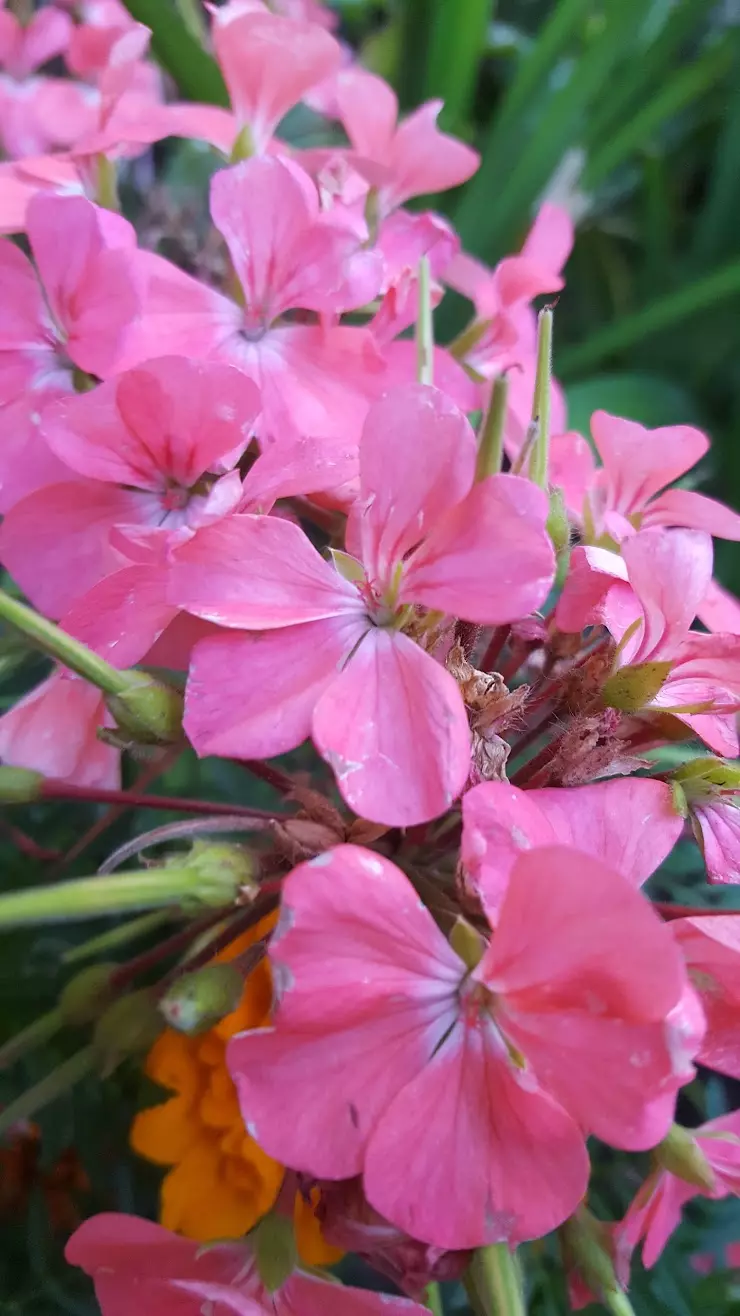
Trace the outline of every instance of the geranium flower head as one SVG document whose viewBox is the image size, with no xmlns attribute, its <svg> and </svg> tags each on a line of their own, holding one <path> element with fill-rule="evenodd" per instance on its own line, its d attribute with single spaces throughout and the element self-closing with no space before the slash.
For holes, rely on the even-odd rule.
<svg viewBox="0 0 740 1316">
<path fill-rule="evenodd" d="M 170 601 L 221 626 L 262 632 L 250 637 L 228 636 L 199 644 L 191 666 L 187 716 L 189 735 L 199 752 L 265 758 L 294 747 L 311 734 L 319 751 L 333 765 L 344 799 L 363 816 L 388 824 L 409 825 L 441 814 L 462 788 L 469 772 L 470 742 L 465 709 L 456 682 L 429 651 L 445 613 L 497 624 L 526 614 L 544 600 L 552 579 L 554 556 L 546 530 L 547 500 L 538 488 L 517 476 L 501 475 L 474 485 L 476 440 L 464 416 L 439 391 L 419 384 L 390 391 L 370 412 L 360 445 L 360 497 L 354 521 L 359 559 L 344 557 L 341 573 L 323 560 L 296 526 L 276 518 L 234 517 L 175 551 Z"/>
<path fill-rule="evenodd" d="M 595 860 L 568 848 L 544 847 L 520 856 L 512 869 L 495 936 L 472 972 L 448 943 L 404 874 L 387 860 L 359 847 L 342 846 L 296 868 L 284 883 L 283 916 L 270 950 L 279 996 L 273 1027 L 234 1038 L 228 1054 L 247 1128 L 267 1151 L 320 1178 L 341 1179 L 362 1173 L 368 1200 L 384 1217 L 414 1236 L 443 1248 L 466 1248 L 505 1239 L 513 1243 L 548 1232 L 575 1210 L 586 1188 L 589 1167 L 583 1138 L 590 1132 L 620 1147 L 646 1148 L 660 1139 L 670 1125 L 675 1092 L 691 1072 L 669 1017 L 679 1006 L 686 980 L 669 931 L 627 881 Z"/>
</svg>

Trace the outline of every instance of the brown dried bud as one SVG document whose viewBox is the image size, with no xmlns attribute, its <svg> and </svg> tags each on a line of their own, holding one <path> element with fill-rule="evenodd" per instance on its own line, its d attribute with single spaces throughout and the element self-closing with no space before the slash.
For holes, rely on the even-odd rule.
<svg viewBox="0 0 740 1316">
<path fill-rule="evenodd" d="M 557 753 L 552 761 L 550 783 L 566 786 L 582 785 L 603 777 L 628 774 L 646 765 L 644 761 L 637 759 L 629 753 L 630 745 L 617 735 L 622 718 L 616 709 L 605 709 L 599 715 L 576 717 L 561 737 Z"/>
<path fill-rule="evenodd" d="M 300 863 L 336 846 L 344 841 L 344 828 L 340 834 L 323 824 L 306 819 L 298 818 L 274 823 L 272 829 L 277 854 L 292 865 Z"/>
</svg>

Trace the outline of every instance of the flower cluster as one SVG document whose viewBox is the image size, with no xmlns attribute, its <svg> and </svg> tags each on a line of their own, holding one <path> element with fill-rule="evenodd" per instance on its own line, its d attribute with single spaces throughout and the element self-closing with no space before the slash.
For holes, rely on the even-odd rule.
<svg viewBox="0 0 740 1316">
<path fill-rule="evenodd" d="M 130 876 L 126 906 L 170 904 L 181 880 L 185 913 L 208 905 L 236 935 L 254 904 L 254 926 L 229 954 L 267 953 L 244 968 L 244 992 L 192 1038 L 176 1015 L 149 1053 L 148 1074 L 175 1095 L 137 1116 L 133 1147 L 166 1167 L 161 1227 L 132 1217 L 98 1216 L 75 1233 L 67 1256 L 93 1276 L 103 1311 L 338 1313 L 420 1312 L 427 1284 L 465 1272 L 479 1309 L 490 1310 L 475 1259 L 487 1248 L 504 1269 L 517 1245 L 560 1229 L 574 1301 L 623 1299 L 635 1246 L 652 1265 L 693 1193 L 718 1198 L 740 1190 L 738 1113 L 687 1132 L 674 1123 L 677 1095 L 701 1065 L 740 1078 L 740 916 L 661 908 L 641 890 L 682 836 L 699 847 L 710 883 L 740 882 L 739 605 L 713 581 L 712 535 L 740 541 L 740 515 L 678 482 L 706 455 L 708 439 L 687 425 L 654 430 L 599 411 L 590 438 L 568 431 L 565 399 L 550 373 L 551 308 L 535 313 L 534 299 L 559 292 L 574 233 L 567 213 L 545 202 L 520 250 L 490 270 L 465 253 L 447 220 L 405 203 L 464 183 L 478 167 L 475 151 L 439 130 L 435 101 L 401 119 L 390 87 L 351 61 L 319 0 L 231 0 L 214 11 L 208 37 L 230 95 L 231 108 L 170 102 L 146 53 L 149 34 L 114 0 L 43 8 L 27 27 L 0 11 L 1 229 L 25 239 L 0 241 L 0 561 L 35 612 L 5 594 L 0 613 L 59 661 L 53 672 L 0 718 L 0 755 L 35 794 L 102 799 L 118 791 L 122 747 L 172 745 L 243 763 L 280 788 L 290 809 L 265 822 L 253 882 L 202 859 Z M 152 143 L 173 136 L 193 137 L 218 153 L 200 250 L 169 261 L 117 209 L 116 175 L 131 178 Z M 593 1139 L 627 1152 L 653 1151 L 654 1166 L 623 1220 L 599 1234 L 586 1210 Z M 307 1267 L 331 1262 L 341 1249 L 357 1252 L 402 1288 L 404 1299 L 344 1289 Z M 298 150 L 279 135 L 284 115 L 303 101 L 334 124 L 333 146 Z M 469 298 L 471 323 L 446 347 L 432 341 L 432 310 L 449 287 Z M 312 786 L 264 761 L 299 749 Z M 37 72 L 63 54 L 71 79 Z M 177 216 L 170 215 L 170 255 L 179 253 Z"/>
</svg>

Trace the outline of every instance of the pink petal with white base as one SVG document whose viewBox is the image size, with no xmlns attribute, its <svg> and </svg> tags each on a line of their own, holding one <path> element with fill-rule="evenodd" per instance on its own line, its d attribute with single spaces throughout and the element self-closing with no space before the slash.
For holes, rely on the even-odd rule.
<svg viewBox="0 0 740 1316">
<path fill-rule="evenodd" d="M 365 623 L 343 616 L 249 636 L 222 635 L 200 641 L 193 651 L 186 694 L 185 728 L 193 746 L 200 755 L 212 754 L 241 758 L 266 758 L 292 750 L 309 737 L 314 708 L 356 643 L 362 638 Z"/>
<path fill-rule="evenodd" d="M 463 414 L 439 390 L 420 384 L 409 384 L 393 389 L 372 406 L 364 426 L 360 447 L 363 555 L 370 577 L 386 584 L 395 567 L 412 547 L 416 546 L 469 491 L 473 482 L 476 454 L 475 435 Z"/>
<path fill-rule="evenodd" d="M 497 475 L 475 485 L 467 496 L 432 527 L 420 548 L 413 554 L 404 572 L 400 596 L 404 602 L 413 602 L 483 624 L 498 624 L 523 618 L 544 602 L 554 578 L 555 560 L 552 543 L 545 527 L 550 505 L 544 492 L 527 480 L 511 475 Z"/>
<path fill-rule="evenodd" d="M 117 569 L 121 561 L 110 545 L 110 534 L 115 524 L 140 521 L 141 517 L 140 494 L 89 480 L 45 486 L 16 504 L 7 515 L 0 529 L 0 559 L 34 605 L 48 616 L 59 617 L 68 611 L 76 600 L 104 576 Z"/>
<path fill-rule="evenodd" d="M 502 1241 L 516 1243 L 548 1233 L 574 1211 L 587 1187 L 589 1164 L 582 1133 L 568 1114 L 536 1085 L 531 1075 L 515 1068 L 492 1019 L 482 1016 L 475 1021 L 458 1023 L 420 1074 L 407 1083 L 383 1115 L 371 1139 L 365 1160 L 364 1183 L 369 1202 L 396 1226 L 440 1248 L 469 1248 Z M 412 1141 L 416 1149 L 411 1161 L 404 1153 Z M 424 1140 L 417 1140 L 412 1130 L 424 1128 Z"/>
<path fill-rule="evenodd" d="M 278 517 L 243 515 L 231 517 L 204 528 L 174 553 L 170 577 L 170 596 L 172 603 L 220 625 L 242 629 L 272 629 L 346 614 L 359 618 L 365 614 L 357 589 L 322 558 L 298 525 Z"/>
<path fill-rule="evenodd" d="M 314 24 L 265 13 L 247 13 L 225 25 L 215 24 L 213 34 L 216 54 L 229 90 L 232 105 L 239 119 L 251 129 L 254 149 L 259 153 L 264 150 L 280 120 L 309 90 L 331 74 L 341 63 L 341 48 L 329 33 Z"/>
<path fill-rule="evenodd" d="M 124 263 L 124 276 L 136 292 L 138 308 L 129 325 L 116 367 L 118 373 L 159 356 L 165 344 L 169 353 L 191 357 L 207 357 L 217 353 L 228 339 L 240 330 L 243 313 L 235 303 L 201 281 L 192 277 L 155 253 L 138 249 Z"/>
<path fill-rule="evenodd" d="M 179 357 L 163 357 L 106 382 L 90 393 L 74 396 L 46 414 L 43 432 L 53 451 L 74 470 L 99 480 L 158 490 L 175 483 L 185 490 L 224 459 L 245 447 L 261 404 L 256 387 L 233 367 L 195 362 Z"/>
<path fill-rule="evenodd" d="M 740 932 L 740 919 L 735 915 L 720 915 L 675 920 L 669 926 L 685 960 L 690 979 L 699 996 L 706 1015 L 707 1030 L 696 1059 L 713 1070 L 740 1079 Z"/>
<path fill-rule="evenodd" d="M 464 706 L 456 682 L 442 666 L 401 633 L 373 628 L 319 701 L 314 714 L 312 736 L 318 750 L 335 771 L 338 787 L 347 804 L 364 818 L 394 826 L 409 826 L 441 816 L 464 787 L 470 767 L 470 736 Z"/>
<path fill-rule="evenodd" d="M 652 526 L 683 527 L 703 531 L 715 537 L 736 541 L 740 540 L 740 515 L 719 501 L 689 490 L 679 489 L 669 489 L 658 496 L 649 504 L 642 518 L 642 528 Z"/>
<path fill-rule="evenodd" d="M 590 420 L 594 441 L 607 473 L 609 505 L 626 516 L 641 512 L 648 500 L 695 465 L 708 451 L 709 443 L 705 435 L 690 426 L 675 426 L 651 430 L 635 422 L 620 418 L 603 411 L 596 411 Z"/>
<path fill-rule="evenodd" d="M 727 883 L 740 884 L 740 801 L 734 796 L 727 799 L 719 797 L 693 807 L 692 814 L 699 831 L 701 847 L 706 867 L 708 880 L 715 883 Z"/>
</svg>

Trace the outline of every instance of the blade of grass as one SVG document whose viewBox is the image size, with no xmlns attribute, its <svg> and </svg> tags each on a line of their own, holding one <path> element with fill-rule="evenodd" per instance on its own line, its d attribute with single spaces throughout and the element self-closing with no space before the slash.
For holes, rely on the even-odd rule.
<svg viewBox="0 0 740 1316">
<path fill-rule="evenodd" d="M 678 71 L 642 109 L 606 142 L 603 147 L 591 156 L 585 170 L 583 184 L 587 191 L 596 188 L 619 166 L 644 146 L 658 129 L 694 101 L 717 86 L 724 78 L 729 69 L 731 56 L 728 46 L 721 45 L 712 49 L 702 58 Z"/>
<path fill-rule="evenodd" d="M 193 35 L 169 0 L 123 0 L 126 8 L 133 18 L 152 30 L 152 51 L 161 65 L 172 76 L 182 94 L 195 101 L 229 106 L 229 98 L 221 73 L 216 62 Z"/>
<path fill-rule="evenodd" d="M 430 30 L 424 89 L 425 98 L 439 97 L 444 100 L 445 107 L 442 117 L 442 126 L 451 131 L 459 130 L 467 121 L 475 93 L 479 66 L 488 27 L 493 19 L 495 0 L 429 0 L 427 21 Z"/>
<path fill-rule="evenodd" d="M 740 259 L 725 265 L 703 278 L 646 306 L 595 334 L 588 341 L 560 352 L 556 365 L 557 374 L 564 377 L 576 375 L 584 369 L 598 365 L 611 356 L 630 348 L 653 335 L 678 324 L 726 299 L 740 295 Z"/>
<path fill-rule="evenodd" d="M 738 215 L 740 208 L 740 63 L 736 53 L 736 63 L 730 85 L 734 88 L 725 112 L 721 120 L 705 200 L 695 225 L 691 254 L 692 265 L 697 268 L 705 265 L 708 259 L 727 254 L 736 246 Z"/>
<path fill-rule="evenodd" d="M 423 98 L 425 82 L 428 46 L 430 33 L 429 0 L 396 0 L 394 24 L 398 30 L 399 59 L 397 69 L 397 91 L 401 108 L 405 110 L 415 108 Z"/>
</svg>

